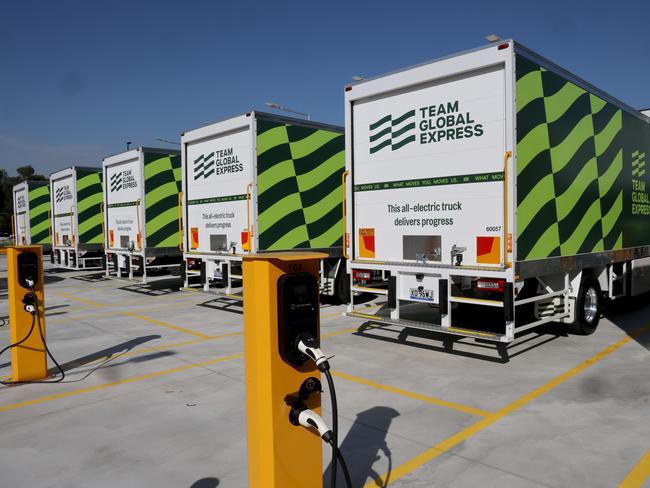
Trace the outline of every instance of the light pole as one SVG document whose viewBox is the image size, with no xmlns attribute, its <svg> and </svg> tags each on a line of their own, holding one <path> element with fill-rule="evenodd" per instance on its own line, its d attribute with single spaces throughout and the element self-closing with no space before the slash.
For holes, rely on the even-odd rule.
<svg viewBox="0 0 650 488">
<path fill-rule="evenodd" d="M 164 143 L 176 145 L 180 146 L 181 145 L 179 142 L 168 140 L 164 138 L 155 138 L 156 141 L 159 141 Z"/>
<path fill-rule="evenodd" d="M 310 114 L 308 113 L 298 111 L 285 107 L 273 102 L 265 102 L 265 105 L 272 108 L 279 110 L 296 114 L 306 117 L 307 120 L 311 120 L 310 118 Z"/>
</svg>

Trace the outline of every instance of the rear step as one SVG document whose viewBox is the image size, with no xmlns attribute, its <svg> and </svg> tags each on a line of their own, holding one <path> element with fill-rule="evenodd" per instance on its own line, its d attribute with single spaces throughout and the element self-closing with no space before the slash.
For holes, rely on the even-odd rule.
<svg viewBox="0 0 650 488">
<path fill-rule="evenodd" d="M 438 325 L 425 322 L 415 321 L 403 319 L 396 320 L 385 317 L 357 312 L 348 312 L 344 315 L 348 316 L 366 319 L 377 323 L 402 327 L 413 328 L 443 333 L 453 335 L 473 338 L 487 340 L 501 343 L 506 342 L 511 342 L 505 334 L 500 334 L 455 327 L 445 327 Z"/>
<path fill-rule="evenodd" d="M 379 295 L 388 295 L 388 290 L 384 288 L 365 287 L 359 286 L 352 286 L 351 289 L 352 292 L 367 293 L 369 293 Z"/>
</svg>

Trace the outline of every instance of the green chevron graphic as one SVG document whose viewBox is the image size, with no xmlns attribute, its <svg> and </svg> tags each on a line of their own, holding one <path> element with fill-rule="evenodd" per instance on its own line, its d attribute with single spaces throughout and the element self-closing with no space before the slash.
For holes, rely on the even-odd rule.
<svg viewBox="0 0 650 488">
<path fill-rule="evenodd" d="M 146 242 L 147 248 L 177 247 L 179 243 L 178 226 L 178 194 L 181 190 L 181 158 L 177 155 L 168 155 L 152 154 L 145 154 L 144 165 L 145 193 Z"/>
<path fill-rule="evenodd" d="M 337 132 L 284 124 L 259 119 L 257 126 L 258 218 L 259 245 L 261 250 L 283 250 L 303 248 L 325 248 L 342 246 L 342 205 L 341 176 L 344 169 L 344 134 Z"/>
<path fill-rule="evenodd" d="M 50 219 L 49 214 L 51 207 L 49 186 L 49 182 L 46 181 L 42 182 L 28 182 L 29 216 L 30 222 L 31 244 L 51 245 L 50 226 Z"/>
<path fill-rule="evenodd" d="M 79 238 L 79 244 L 103 244 L 103 238 L 102 225 L 101 204 L 103 199 L 103 195 L 101 175 L 101 170 L 96 170 L 80 168 L 76 168 L 77 214 Z"/>
<path fill-rule="evenodd" d="M 623 170 L 623 118 L 621 109 L 588 92 L 560 76 L 519 55 L 516 60 L 517 150 L 518 260 L 528 260 L 622 248 L 622 234 L 623 194 L 621 181 Z"/>
<path fill-rule="evenodd" d="M 415 110 L 411 110 L 393 119 L 391 114 L 384 116 L 369 126 L 369 140 L 371 144 L 369 150 L 371 154 L 379 151 L 386 147 L 391 147 L 391 151 L 395 151 L 410 143 L 415 141 Z"/>
</svg>

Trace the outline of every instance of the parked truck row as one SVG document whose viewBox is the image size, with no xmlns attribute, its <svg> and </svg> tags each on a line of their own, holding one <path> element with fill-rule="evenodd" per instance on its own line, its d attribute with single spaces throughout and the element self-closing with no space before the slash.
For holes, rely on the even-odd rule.
<svg viewBox="0 0 650 488">
<path fill-rule="evenodd" d="M 98 267 L 117 277 L 146 280 L 149 271 L 163 268 L 180 274 L 184 288 L 196 286 L 240 299 L 242 256 L 248 253 L 309 250 L 326 252 L 321 268 L 321 292 L 349 303 L 347 314 L 391 327 L 433 330 L 450 338 L 467 336 L 503 344 L 514 340 L 517 333 L 550 322 L 561 322 L 576 333 L 589 334 L 596 329 L 604 300 L 640 294 L 650 289 L 650 190 L 646 162 L 650 149 L 650 110 L 638 111 L 514 41 L 503 41 L 345 87 L 345 128 L 254 111 L 182 133 L 179 151 L 143 147 L 105 158 L 100 169 L 76 166 L 51 174 L 49 185 L 30 181 L 14 187 L 14 232 L 17 243 L 50 245 L 55 264 L 75 269 Z M 362 294 L 386 296 L 386 306 L 371 316 L 356 306 Z"/>
</svg>

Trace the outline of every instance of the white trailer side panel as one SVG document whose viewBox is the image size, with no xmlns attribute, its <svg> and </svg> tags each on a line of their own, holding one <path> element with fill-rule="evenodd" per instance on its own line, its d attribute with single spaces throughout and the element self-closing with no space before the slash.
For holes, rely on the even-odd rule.
<svg viewBox="0 0 650 488">
<path fill-rule="evenodd" d="M 247 218 L 246 195 L 248 185 L 254 181 L 254 163 L 252 159 L 252 138 L 250 130 L 248 126 L 226 133 L 217 133 L 196 141 L 185 143 L 186 210 L 187 220 L 185 227 L 188 247 L 185 252 L 194 253 L 203 253 L 234 252 L 239 254 L 243 252 L 242 241 L 247 230 Z M 251 226 L 254 217 L 251 213 Z"/>
<path fill-rule="evenodd" d="M 76 211 L 76 197 L 75 174 L 73 170 L 69 170 L 69 172 L 64 173 L 59 177 L 53 177 L 51 181 L 51 189 L 52 209 L 54 240 L 53 245 L 57 247 L 74 247 L 77 241 L 77 229 L 76 216 L 72 214 Z"/>
<path fill-rule="evenodd" d="M 506 149 L 506 76 L 503 64 L 356 101 L 353 108 L 354 208 L 354 259 L 370 261 L 413 262 L 424 257 L 431 263 L 453 264 L 452 247 L 463 248 L 463 265 L 497 265 L 503 261 L 504 190 L 503 185 L 504 153 Z"/>
<path fill-rule="evenodd" d="M 144 204 L 143 189 L 143 170 L 139 151 L 134 151 L 134 157 L 122 162 L 106 165 L 105 181 L 107 200 L 105 209 L 107 226 L 105 238 L 109 249 L 116 249 L 125 250 L 131 247 L 137 251 L 143 249 L 144 221 L 143 208 Z"/>
<path fill-rule="evenodd" d="M 29 192 L 27 183 L 15 186 L 13 192 L 14 220 L 14 240 L 17 245 L 27 245 L 31 244 L 29 227 L 30 223 L 29 214 Z"/>
</svg>

